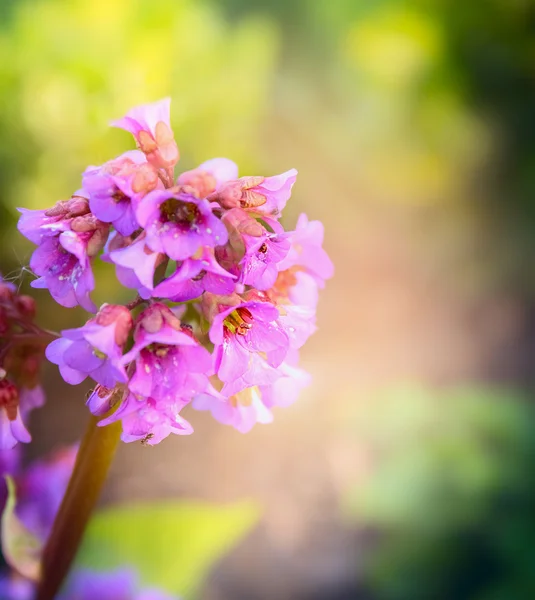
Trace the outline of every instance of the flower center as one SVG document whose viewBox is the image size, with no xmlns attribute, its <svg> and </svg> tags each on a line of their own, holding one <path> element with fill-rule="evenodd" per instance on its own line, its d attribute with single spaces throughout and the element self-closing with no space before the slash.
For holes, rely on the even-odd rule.
<svg viewBox="0 0 535 600">
<path fill-rule="evenodd" d="M 244 307 L 239 307 L 227 316 L 224 322 L 224 326 L 232 333 L 239 335 L 245 335 L 252 329 L 254 320 L 250 311 Z"/>
<path fill-rule="evenodd" d="M 170 349 L 170 347 L 166 345 L 157 343 L 153 343 L 148 346 L 147 349 L 149 351 L 158 357 L 161 358 L 165 357 L 168 353 Z"/>
<path fill-rule="evenodd" d="M 102 360 L 106 359 L 107 357 L 107 355 L 99 350 L 95 348 L 93 348 L 93 355 Z"/>
<path fill-rule="evenodd" d="M 230 397 L 228 401 L 235 409 L 239 406 L 246 407 L 252 405 L 255 397 L 260 398 L 260 392 L 257 386 L 252 386 L 254 387 L 247 388 Z"/>
<path fill-rule="evenodd" d="M 116 188 L 116 190 L 112 195 L 113 200 L 117 203 L 130 200 L 129 199 L 129 197 L 120 190 L 121 189 Z"/>
<path fill-rule="evenodd" d="M 162 217 L 166 220 L 177 224 L 183 227 L 188 228 L 199 219 L 200 212 L 197 205 L 192 202 L 185 202 L 174 198 L 170 198 L 161 204 L 160 209 Z"/>
</svg>

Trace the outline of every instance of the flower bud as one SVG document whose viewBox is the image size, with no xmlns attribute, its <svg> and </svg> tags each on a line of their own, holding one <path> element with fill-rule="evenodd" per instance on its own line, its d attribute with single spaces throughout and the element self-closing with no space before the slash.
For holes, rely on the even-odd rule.
<svg viewBox="0 0 535 600">
<path fill-rule="evenodd" d="M 0 302 L 10 302 L 13 298 L 15 294 L 12 286 L 7 283 L 3 282 L 0 282 Z"/>
<path fill-rule="evenodd" d="M 14 421 L 17 417 L 19 402 L 19 395 L 18 390 L 14 383 L 5 378 L 0 381 L 0 409 L 4 409 L 10 421 Z"/>
<path fill-rule="evenodd" d="M 97 221 L 97 226 L 87 245 L 87 255 L 90 257 L 96 256 L 104 247 L 108 238 L 110 229 L 110 225 Z"/>
<path fill-rule="evenodd" d="M 70 225 L 71 229 L 76 232 L 81 233 L 85 232 L 94 231 L 98 227 L 101 222 L 92 214 L 89 214 L 81 216 L 75 217 L 72 221 Z"/>
<path fill-rule="evenodd" d="M 95 319 L 96 323 L 103 326 L 107 326 L 113 323 L 116 323 L 115 330 L 115 342 L 122 347 L 127 340 L 133 325 L 132 317 L 130 311 L 124 306 L 120 305 L 104 304 L 99 311 Z"/>
<path fill-rule="evenodd" d="M 65 203 L 66 212 L 65 217 L 66 218 L 76 217 L 88 214 L 90 212 L 89 203 L 88 199 L 82 196 L 74 196 Z"/>
<path fill-rule="evenodd" d="M 192 169 L 194 170 L 187 171 L 183 173 L 178 177 L 177 184 L 181 186 L 187 186 L 192 190 L 191 193 L 199 198 L 204 198 L 215 191 L 217 184 L 216 178 L 210 173 L 201 169 Z"/>
<path fill-rule="evenodd" d="M 34 319 L 36 312 L 36 305 L 35 300 L 30 296 L 26 295 L 22 295 L 15 298 L 15 305 L 20 314 L 29 319 Z"/>
</svg>

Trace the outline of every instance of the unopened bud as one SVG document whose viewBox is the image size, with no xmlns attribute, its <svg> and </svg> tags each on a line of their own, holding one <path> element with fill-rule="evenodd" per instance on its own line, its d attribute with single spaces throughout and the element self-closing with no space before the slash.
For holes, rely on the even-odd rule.
<svg viewBox="0 0 535 600">
<path fill-rule="evenodd" d="M 148 192 L 156 188 L 158 183 L 158 176 L 153 166 L 149 164 L 140 165 L 135 174 L 132 181 L 132 189 L 135 193 Z"/>
<path fill-rule="evenodd" d="M 98 221 L 98 225 L 93 234 L 88 242 L 87 247 L 87 253 L 89 257 L 96 256 L 104 247 L 108 238 L 110 229 L 110 225 Z"/>
<path fill-rule="evenodd" d="M 95 318 L 95 322 L 100 325 L 105 326 L 115 323 L 115 342 L 122 347 L 127 340 L 131 330 L 133 322 L 130 311 L 124 306 L 120 305 L 105 304 L 101 308 Z"/>
<path fill-rule="evenodd" d="M 164 321 L 159 305 L 154 305 L 147 307 L 140 316 L 139 325 L 149 333 L 157 333 L 162 328 Z"/>
<path fill-rule="evenodd" d="M 74 218 L 71 223 L 70 226 L 73 231 L 80 233 L 86 232 L 93 231 L 98 227 L 101 222 L 92 214 L 86 214 L 88 215 L 79 216 Z"/>
<path fill-rule="evenodd" d="M 22 295 L 15 298 L 15 305 L 20 314 L 30 319 L 34 319 L 36 312 L 36 305 L 35 300 L 30 296 L 26 295 Z"/>
<path fill-rule="evenodd" d="M 66 212 L 65 217 L 67 218 L 76 217 L 88 214 L 90 212 L 89 203 L 88 199 L 84 197 L 80 196 L 73 196 L 70 200 L 66 202 Z"/>
<path fill-rule="evenodd" d="M 216 178 L 209 172 L 199 169 L 195 169 L 182 173 L 178 178 L 177 183 L 182 186 L 187 186 L 193 189 L 193 194 L 199 198 L 204 198 L 215 191 L 217 183 Z"/>
<path fill-rule="evenodd" d="M 57 202 L 54 206 L 47 210 L 44 214 L 48 217 L 64 216 L 68 210 L 67 206 L 68 202 L 63 200 Z"/>
<path fill-rule="evenodd" d="M 4 409 L 9 420 L 14 421 L 17 417 L 19 402 L 19 397 L 18 390 L 14 383 L 5 378 L 0 381 L 0 409 Z"/>
<path fill-rule="evenodd" d="M 5 282 L 0 282 L 0 302 L 9 302 L 13 299 L 14 295 L 14 291 L 12 286 Z"/>
</svg>

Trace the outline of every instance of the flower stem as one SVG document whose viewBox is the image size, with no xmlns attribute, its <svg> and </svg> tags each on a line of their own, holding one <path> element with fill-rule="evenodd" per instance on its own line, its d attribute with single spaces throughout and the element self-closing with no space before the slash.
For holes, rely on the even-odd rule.
<svg viewBox="0 0 535 600">
<path fill-rule="evenodd" d="M 98 418 L 92 416 L 78 452 L 73 472 L 42 556 L 42 575 L 35 600 L 53 600 L 60 588 L 80 545 L 85 529 L 104 483 L 119 440 L 121 428 L 120 421 L 104 427 L 97 427 Z"/>
</svg>

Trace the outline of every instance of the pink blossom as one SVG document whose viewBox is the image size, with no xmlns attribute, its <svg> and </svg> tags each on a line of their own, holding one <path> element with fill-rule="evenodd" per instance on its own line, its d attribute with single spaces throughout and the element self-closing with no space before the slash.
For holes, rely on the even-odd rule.
<svg viewBox="0 0 535 600">
<path fill-rule="evenodd" d="M 128 384 L 129 390 L 138 397 L 151 398 L 157 402 L 164 401 L 172 402 L 178 399 L 189 402 L 192 396 L 210 389 L 208 377 L 213 371 L 211 355 L 193 336 L 190 330 L 181 326 L 180 322 L 166 305 L 157 302 L 143 311 L 139 317 L 134 336 L 134 346 L 122 359 L 123 365 L 135 361 L 135 370 Z"/>
<path fill-rule="evenodd" d="M 120 419 L 122 423 L 123 432 L 121 436 L 122 441 L 127 442 L 141 441 L 150 445 L 158 444 L 170 434 L 183 435 L 190 435 L 193 431 L 191 425 L 179 414 L 181 409 L 188 403 L 184 400 L 178 399 L 170 401 L 157 400 L 151 397 L 147 398 L 137 396 L 130 394 L 123 402 L 116 412 L 109 417 L 100 421 L 99 426 L 105 426 Z"/>
<path fill-rule="evenodd" d="M 144 227 L 146 234 L 146 243 L 153 251 L 164 253 L 174 260 L 183 260 L 193 256 L 203 246 L 213 247 L 226 243 L 227 239 L 227 230 L 222 223 L 213 213 L 209 202 L 184 193 L 173 194 L 169 191 L 154 191 L 147 195 L 139 205 L 136 211 L 138 222 Z"/>
<path fill-rule="evenodd" d="M 269 302 L 241 301 L 237 304 L 227 307 L 219 302 L 219 298 L 213 298 L 212 302 L 216 304 L 218 312 L 213 318 L 209 333 L 210 339 L 214 345 L 215 368 L 220 380 L 224 382 L 232 382 L 250 371 L 254 361 L 258 361 L 258 353 L 265 354 L 265 362 L 271 367 L 276 367 L 281 364 L 289 348 L 289 341 L 288 336 L 278 320 L 279 313 L 276 307 Z"/>
<path fill-rule="evenodd" d="M 89 296 L 95 285 L 90 261 L 87 250 L 88 235 L 65 230 L 59 237 L 44 238 L 41 244 L 34 252 L 30 261 L 30 268 L 40 277 L 31 283 L 31 287 L 48 289 L 54 299 L 61 305 L 67 307 L 73 307 L 79 304 L 89 312 L 93 312 L 97 309 Z"/>
<path fill-rule="evenodd" d="M 46 350 L 46 355 L 49 361 L 59 366 L 61 374 L 66 382 L 74 385 L 80 383 L 88 376 L 107 388 L 113 388 L 117 382 L 127 382 L 126 372 L 121 362 L 123 347 L 126 341 L 132 325 L 131 313 L 125 307 L 116 305 L 104 305 L 94 319 L 90 319 L 83 327 L 62 331 L 62 337 L 50 343 Z"/>
<path fill-rule="evenodd" d="M 141 105 L 132 109 L 122 118 L 111 123 L 111 125 L 129 131 L 134 137 L 140 150 L 145 153 L 148 161 L 158 168 L 167 169 L 174 166 L 179 161 L 179 153 L 170 124 L 170 97 L 150 104 Z"/>
<path fill-rule="evenodd" d="M 309 221 L 307 215 L 302 213 L 298 219 L 295 231 L 290 232 L 291 240 L 291 247 L 289 253 L 279 266 L 279 270 L 283 271 L 294 267 L 298 267 L 312 276 L 319 287 L 324 288 L 325 280 L 332 277 L 334 273 L 334 267 L 332 262 L 323 247 L 324 227 L 320 221 Z"/>
<path fill-rule="evenodd" d="M 39 246 L 45 237 L 54 237 L 69 229 L 71 220 L 76 217 L 86 215 L 89 211 L 88 193 L 84 190 L 80 190 L 68 200 L 57 202 L 55 206 L 50 209 L 42 210 L 30 210 L 23 208 L 17 209 L 21 214 L 17 226 L 21 234 L 35 244 Z"/>
<path fill-rule="evenodd" d="M 227 388 L 228 396 L 224 401 L 207 394 L 202 394 L 196 397 L 192 405 L 197 410 L 209 410 L 214 418 L 221 423 L 230 425 L 242 433 L 247 433 L 257 423 L 270 423 L 274 419 L 271 410 L 274 406 L 287 406 L 294 402 L 303 388 L 310 384 L 310 375 L 296 366 L 292 366 L 288 361 L 278 367 L 276 377 L 271 382 L 263 384 L 259 383 L 243 387 L 237 382 L 224 386 L 222 393 Z M 297 355 L 291 357 L 291 362 L 296 362 Z"/>
<path fill-rule="evenodd" d="M 154 289 L 153 296 L 163 298 L 168 298 L 175 302 L 182 302 L 197 298 L 205 291 L 223 295 L 230 294 L 234 291 L 236 276 L 223 269 L 215 259 L 213 249 L 205 247 L 198 251 L 196 255 L 183 261 L 177 268 L 174 274 L 165 279 Z"/>
<path fill-rule="evenodd" d="M 140 201 L 146 193 L 156 188 L 161 183 L 154 168 L 147 162 L 144 154 L 139 151 L 131 151 L 99 167 L 88 167 L 83 176 L 83 185 L 88 194 L 91 211 L 101 221 L 113 224 L 119 233 L 125 236 L 130 235 L 139 228 L 134 209 L 134 204 Z"/>
</svg>

